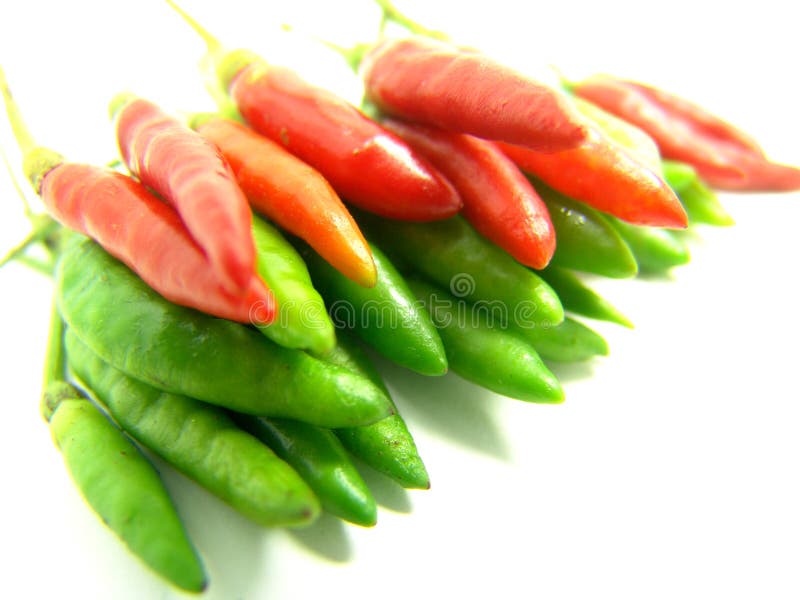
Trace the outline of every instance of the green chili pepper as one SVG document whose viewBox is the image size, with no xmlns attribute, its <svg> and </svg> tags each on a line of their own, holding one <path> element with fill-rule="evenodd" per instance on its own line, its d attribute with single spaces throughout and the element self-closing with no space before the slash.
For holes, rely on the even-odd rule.
<svg viewBox="0 0 800 600">
<path fill-rule="evenodd" d="M 335 346 L 336 338 L 333 324 L 327 314 L 323 300 L 313 285 L 307 267 L 298 253 L 276 228 L 254 214 L 252 228 L 257 256 L 257 271 L 274 294 L 278 307 L 278 315 L 274 323 L 258 327 L 266 336 L 281 345 L 290 348 L 306 349 L 317 355 L 325 354 Z"/>
<path fill-rule="evenodd" d="M 556 377 L 547 369 L 532 344 L 492 320 L 503 315 L 493 315 L 477 305 L 471 304 L 418 279 L 409 278 L 408 283 L 420 300 L 426 304 L 434 322 L 439 329 L 452 370 L 463 378 L 493 391 L 516 399 L 535 402 L 562 402 L 565 394 Z"/>
<path fill-rule="evenodd" d="M 550 264 L 613 278 L 626 278 L 635 276 L 637 272 L 636 259 L 622 237 L 605 219 L 600 212 L 584 204 L 572 200 L 539 182 L 533 181 L 535 188 L 547 205 L 556 232 L 557 244 L 555 253 Z"/>
<path fill-rule="evenodd" d="M 271 342 L 252 329 L 237 323 L 215 318 L 166 301 L 126 268 L 95 244 L 86 241 L 72 246 L 62 255 L 57 276 L 59 308 L 66 321 L 82 341 L 104 360 L 134 377 L 160 389 L 184 395 L 241 412 L 266 416 L 294 418 L 326 427 L 343 427 L 371 423 L 392 413 L 391 403 L 384 393 L 363 377 L 316 359 L 301 351 L 284 348 Z"/>
<path fill-rule="evenodd" d="M 134 379 L 107 364 L 68 330 L 66 340 L 70 368 L 103 402 L 116 422 L 133 438 L 254 522 L 267 526 L 301 526 L 312 522 L 319 514 L 319 503 L 313 492 L 293 469 L 254 437 L 238 428 L 224 410 L 187 397 L 162 391 Z"/>
<path fill-rule="evenodd" d="M 595 356 L 604 356 L 609 354 L 608 344 L 602 336 L 587 326 L 572 318 L 568 317 L 560 324 L 553 327 L 533 327 L 528 332 L 527 337 L 543 360 L 553 362 L 578 362 L 587 360 Z"/>
<path fill-rule="evenodd" d="M 132 551 L 157 573 L 182 589 L 199 593 L 206 587 L 206 574 L 169 496 L 155 469 L 123 433 L 116 428 L 99 410 L 64 381 L 51 383 L 43 397 L 42 414 L 49 423 L 54 442 L 61 452 L 72 479 L 89 505 Z"/>
<path fill-rule="evenodd" d="M 78 489 L 95 513 L 117 534 L 133 553 L 140 557 L 149 567 L 175 585 L 188 591 L 201 592 L 206 586 L 206 577 L 203 566 L 188 537 L 175 508 L 155 469 L 122 432 L 117 429 L 106 417 L 73 386 L 64 380 L 66 368 L 66 354 L 64 346 L 64 323 L 54 304 L 51 316 L 40 411 L 49 424 L 52 436 Z"/>
<path fill-rule="evenodd" d="M 617 229 L 633 252 L 637 262 L 639 272 L 645 274 L 662 273 L 673 267 L 688 263 L 690 259 L 689 249 L 673 232 L 666 229 L 632 225 L 609 216 L 608 219 L 612 226 Z"/>
<path fill-rule="evenodd" d="M 537 273 L 553 287 L 562 302 L 565 310 L 592 318 L 616 323 L 629 328 L 633 327 L 632 323 L 617 309 L 609 302 L 583 283 L 579 277 L 571 271 L 551 265 Z"/>
<path fill-rule="evenodd" d="M 240 425 L 270 447 L 279 456 L 294 468 L 318 496 L 325 510 L 345 520 L 364 526 L 374 526 L 377 520 L 377 507 L 374 498 L 339 440 L 332 431 L 304 423 L 283 419 L 268 419 L 241 415 L 235 418 Z"/>
<path fill-rule="evenodd" d="M 507 310 L 532 323 L 559 323 L 564 319 L 563 309 L 557 295 L 544 281 L 505 252 L 481 236 L 461 217 L 426 223 L 391 221 L 364 214 L 361 219 L 372 239 L 380 239 L 382 247 L 396 264 L 406 265 L 460 298 L 472 302 L 503 303 Z"/>
<path fill-rule="evenodd" d="M 724 209 L 713 190 L 706 185 L 699 176 L 694 168 L 687 164 L 675 161 L 663 160 L 662 165 L 665 178 L 683 203 L 689 217 L 690 223 L 705 224 L 716 226 L 729 226 L 734 224 L 734 220 Z"/>
<path fill-rule="evenodd" d="M 412 437 L 402 416 L 396 411 L 393 415 L 367 426 L 338 429 L 334 431 L 348 451 L 374 469 L 391 478 L 405 488 L 418 489 L 427 489 L 431 486 L 429 476 Z M 337 347 L 325 357 L 327 361 L 353 371 L 367 378 L 384 391 L 388 398 L 389 392 L 380 375 L 357 342 L 346 332 L 339 332 Z"/>
<path fill-rule="evenodd" d="M 394 362 L 424 375 L 441 375 L 447 372 L 447 362 L 441 340 L 425 309 L 418 303 L 402 277 L 384 254 L 374 244 L 370 244 L 377 273 L 377 284 L 371 288 L 361 286 L 344 276 L 308 247 L 302 250 L 315 284 L 319 287 L 337 324 L 351 329 L 363 340 Z"/>
</svg>

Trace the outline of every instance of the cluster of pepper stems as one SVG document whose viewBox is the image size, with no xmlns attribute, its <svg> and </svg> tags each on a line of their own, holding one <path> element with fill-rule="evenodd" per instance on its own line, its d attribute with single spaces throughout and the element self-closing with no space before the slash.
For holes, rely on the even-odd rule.
<svg viewBox="0 0 800 600">
<path fill-rule="evenodd" d="M 688 251 L 677 231 L 693 223 L 731 224 L 711 188 L 744 191 L 800 190 L 800 170 L 771 162 L 753 139 L 692 103 L 647 85 L 600 75 L 554 89 L 434 36 L 382 1 L 386 15 L 407 26 L 413 35 L 383 40 L 357 53 L 368 99 L 378 118 L 245 50 L 229 51 L 173 4 L 206 41 L 221 112 L 194 116 L 188 125 L 148 100 L 124 93 L 111 102 L 120 154 L 129 173 L 70 162 L 31 139 L 4 80 L 0 81 L 28 178 L 52 217 L 77 237 L 46 218 L 30 241 L 59 239 L 56 295 L 42 409 L 75 480 L 92 507 L 148 565 L 180 588 L 199 592 L 207 584 L 204 569 L 157 474 L 122 431 L 252 519 L 264 525 L 299 526 L 312 522 L 322 509 L 367 527 L 376 522 L 376 504 L 348 452 L 408 488 L 428 488 L 428 473 L 387 389 L 355 338 L 406 368 L 431 377 L 451 371 L 500 394 L 532 402 L 561 402 L 565 393 L 545 362 L 585 360 L 609 351 L 602 337 L 567 313 L 631 325 L 621 313 L 583 283 L 576 270 L 620 279 L 642 271 L 661 272 L 688 261 Z"/>
</svg>

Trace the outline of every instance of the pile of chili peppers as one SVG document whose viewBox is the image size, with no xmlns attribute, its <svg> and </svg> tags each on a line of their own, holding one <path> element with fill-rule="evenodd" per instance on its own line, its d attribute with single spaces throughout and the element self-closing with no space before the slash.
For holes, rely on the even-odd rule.
<svg viewBox="0 0 800 600">
<path fill-rule="evenodd" d="M 32 140 L 4 79 L 0 78 L 8 114 L 24 157 L 24 172 L 50 213 L 40 218 L 26 245 L 44 243 L 57 256 L 56 293 L 41 409 L 74 480 L 93 509 L 146 564 L 182 590 L 201 591 L 206 585 L 206 572 L 158 475 L 136 445 L 153 452 L 258 524 L 293 527 L 309 524 L 324 510 L 357 525 L 372 526 L 377 520 L 376 502 L 350 458 L 352 454 L 406 488 L 429 488 L 429 477 L 412 437 L 362 344 L 424 377 L 452 372 L 498 394 L 531 402 L 561 402 L 565 393 L 548 363 L 582 361 L 608 353 L 606 341 L 577 316 L 631 325 L 624 315 L 584 283 L 579 272 L 615 278 L 668 270 L 690 259 L 679 230 L 695 224 L 731 225 L 713 190 L 778 191 L 800 190 L 800 169 L 773 163 L 749 136 L 692 103 L 654 87 L 603 75 L 553 89 L 479 54 L 429 36 L 382 1 L 387 15 L 418 31 L 408 37 L 383 39 L 358 56 L 372 115 L 245 50 L 229 51 L 183 12 L 183 16 L 206 40 L 221 112 L 180 120 L 149 100 L 124 93 L 111 102 L 119 154 L 128 172 L 72 162 Z M 22 247 L 7 258 L 25 258 Z"/>
</svg>

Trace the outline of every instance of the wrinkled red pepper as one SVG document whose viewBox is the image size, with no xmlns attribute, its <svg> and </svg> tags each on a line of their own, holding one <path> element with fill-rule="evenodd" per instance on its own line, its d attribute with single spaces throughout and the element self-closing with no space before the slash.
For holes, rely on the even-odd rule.
<svg viewBox="0 0 800 600">
<path fill-rule="evenodd" d="M 177 210 L 190 233 L 207 255 L 219 278 L 231 293 L 247 290 L 255 271 L 255 250 L 251 229 L 251 212 L 247 200 L 229 166 L 214 144 L 205 139 L 178 119 L 166 113 L 151 101 L 131 96 L 124 96 L 116 100 L 117 121 L 116 125 L 117 139 L 121 156 L 131 172 L 168 202 Z"/>
<path fill-rule="evenodd" d="M 775 163 L 766 158 L 762 149 L 749 135 L 691 102 L 665 91 L 643 84 L 599 74 L 574 85 L 573 90 L 575 94 L 636 125 L 652 136 L 665 158 L 681 161 L 692 165 L 708 184 L 718 189 L 746 191 L 787 191 L 800 189 L 800 169 Z"/>
<path fill-rule="evenodd" d="M 445 175 L 457 189 L 464 203 L 462 214 L 480 233 L 510 254 L 521 263 L 536 269 L 542 269 L 548 264 L 555 250 L 556 242 L 555 233 L 547 208 L 530 183 L 515 164 L 492 142 L 468 135 L 444 131 L 418 124 L 387 119 L 382 124 L 401 137 Z"/>
<path fill-rule="evenodd" d="M 274 320 L 276 313 L 275 298 L 255 273 L 251 273 L 245 291 L 234 295 L 224 289 L 204 253 L 192 238 L 175 210 L 148 192 L 142 184 L 129 177 L 111 170 L 88 165 L 63 163 L 36 177 L 41 181 L 40 195 L 50 214 L 61 223 L 92 238 L 139 275 L 151 287 L 172 302 L 197 309 L 212 315 L 245 323 L 268 323 Z"/>
<path fill-rule="evenodd" d="M 494 61 L 475 51 L 465 50 L 447 43 L 420 37 L 411 37 L 397 40 L 388 39 L 372 48 L 363 58 L 362 71 L 368 98 L 387 114 L 447 130 L 528 147 L 541 151 L 556 151 L 575 147 L 584 139 L 586 132 L 581 119 L 559 92 Z"/>
</svg>

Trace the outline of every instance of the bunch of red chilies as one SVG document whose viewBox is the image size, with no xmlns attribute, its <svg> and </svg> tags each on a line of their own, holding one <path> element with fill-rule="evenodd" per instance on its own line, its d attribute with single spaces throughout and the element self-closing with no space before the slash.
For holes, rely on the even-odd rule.
<svg viewBox="0 0 800 600">
<path fill-rule="evenodd" d="M 187 124 L 147 100 L 129 95 L 115 98 L 114 107 L 119 152 L 131 175 L 106 168 L 67 162 L 61 155 L 36 146 L 18 130 L 28 175 L 50 214 L 62 225 L 88 236 L 129 267 L 166 300 L 218 317 L 247 324 L 268 325 L 280 316 L 281 306 L 258 271 L 252 209 L 300 240 L 346 278 L 365 289 L 376 285 L 376 259 L 360 228 L 361 217 L 420 223 L 446 220 L 460 214 L 480 234 L 524 266 L 539 272 L 547 268 L 560 246 L 553 208 L 542 196 L 553 193 L 603 214 L 619 226 L 682 229 L 690 223 L 691 210 L 664 172 L 665 161 L 676 161 L 696 181 L 715 189 L 737 191 L 800 191 L 800 169 L 772 162 L 749 136 L 690 102 L 655 87 L 602 75 L 555 89 L 523 75 L 478 52 L 422 35 L 382 39 L 359 58 L 367 99 L 379 117 L 374 120 L 352 104 L 245 50 L 228 51 L 193 22 L 206 41 L 218 88 L 224 96 L 220 114 L 199 116 Z"/>
<path fill-rule="evenodd" d="M 361 209 L 391 219 L 420 222 L 446 219 L 460 213 L 482 234 L 525 265 L 538 270 L 547 266 L 556 249 L 556 236 L 548 210 L 527 174 L 569 197 L 632 224 L 681 229 L 689 224 L 683 205 L 651 161 L 627 141 L 647 133 L 663 157 L 688 163 L 713 188 L 743 191 L 782 191 L 800 189 L 800 169 L 773 163 L 749 136 L 690 102 L 650 86 L 600 75 L 568 86 L 568 94 L 539 83 L 484 56 L 438 40 L 417 36 L 380 41 L 365 54 L 361 68 L 368 98 L 384 115 L 379 123 L 329 91 L 307 83 L 295 73 L 244 51 L 225 52 L 207 36 L 218 79 L 244 120 L 244 125 L 222 115 L 209 119 L 194 130 L 145 99 L 126 98 L 116 120 L 121 157 L 135 178 L 102 168 L 68 163 L 54 154 L 36 176 L 35 185 L 51 214 L 61 223 L 92 238 L 135 271 L 167 299 L 224 318 L 247 323 L 270 323 L 280 309 L 255 270 L 249 205 L 306 242 L 346 276 L 367 287 L 375 282 L 375 268 L 365 241 L 340 198 Z"/>
</svg>

